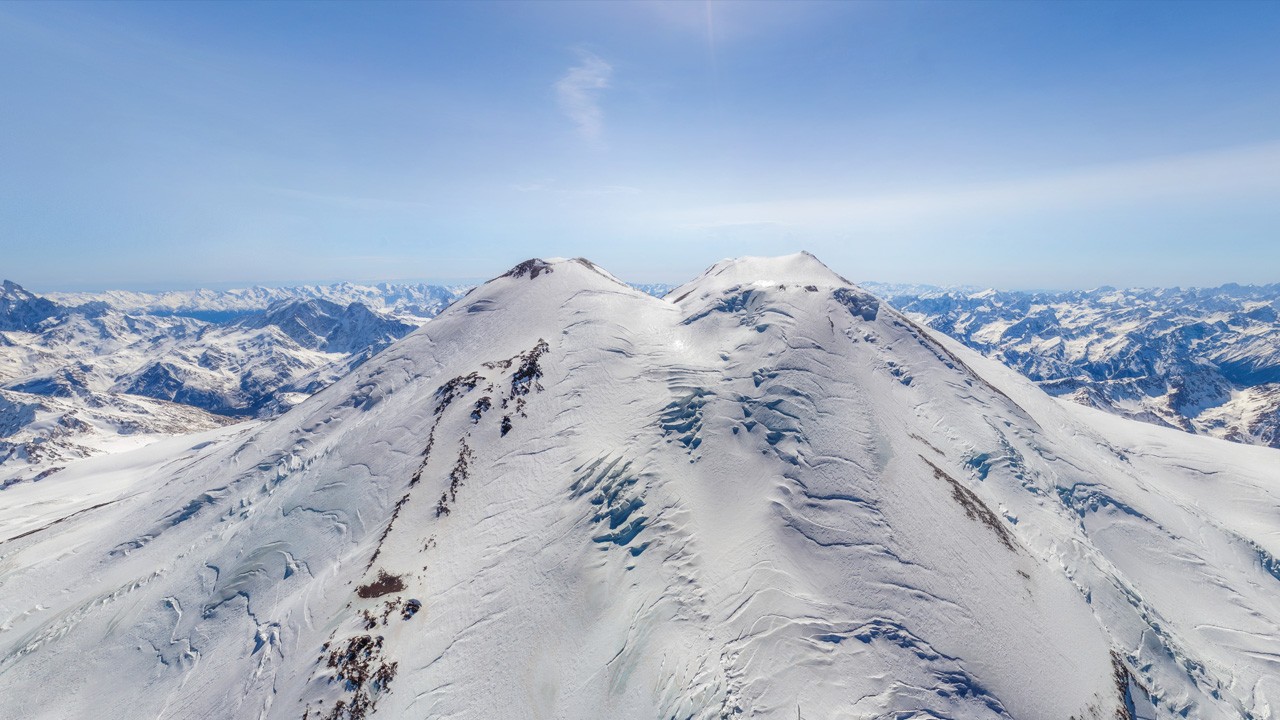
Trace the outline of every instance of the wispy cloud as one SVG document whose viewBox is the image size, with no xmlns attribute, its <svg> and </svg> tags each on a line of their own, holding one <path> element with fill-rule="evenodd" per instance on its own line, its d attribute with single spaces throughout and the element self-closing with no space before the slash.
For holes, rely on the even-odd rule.
<svg viewBox="0 0 1280 720">
<path fill-rule="evenodd" d="M 602 143 L 603 123 L 603 113 L 599 105 L 599 94 L 609 87 L 613 69 L 609 63 L 591 52 L 580 50 L 578 63 L 572 67 L 554 85 L 560 108 L 577 127 L 578 131 L 587 142 L 597 146 Z"/>
<path fill-rule="evenodd" d="M 974 215 L 993 217 L 1002 214 L 1066 210 L 1090 211 L 1098 208 L 1164 202 L 1201 203 L 1242 196 L 1280 197 L 1280 142 L 1067 171 L 1030 178 L 884 194 L 809 197 L 704 207 L 676 213 L 675 224 L 691 229 L 771 223 L 783 226 L 852 226 L 883 223 L 924 222 Z"/>
</svg>

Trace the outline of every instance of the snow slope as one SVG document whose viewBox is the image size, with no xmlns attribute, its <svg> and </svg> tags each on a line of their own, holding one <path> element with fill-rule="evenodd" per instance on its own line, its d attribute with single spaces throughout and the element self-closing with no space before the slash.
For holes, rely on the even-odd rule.
<svg viewBox="0 0 1280 720">
<path fill-rule="evenodd" d="M 200 440 L 78 463 L 37 483 L 11 488 L 0 529 L 0 717 L 901 718 L 1271 718 L 1280 699 L 1280 486 L 1276 450 L 1195 437 L 1061 404 L 1009 370 L 916 325 L 806 255 L 724 261 L 661 300 L 632 289 L 584 260 L 528 261 L 468 294 L 431 322 L 276 420 L 214 431 Z"/>
</svg>

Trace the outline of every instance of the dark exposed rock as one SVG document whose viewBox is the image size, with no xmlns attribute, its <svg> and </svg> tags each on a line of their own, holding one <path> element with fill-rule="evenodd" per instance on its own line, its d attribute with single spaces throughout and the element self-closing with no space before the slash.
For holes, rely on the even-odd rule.
<svg viewBox="0 0 1280 720">
<path fill-rule="evenodd" d="M 359 597 L 369 599 L 379 597 L 394 592 L 402 591 L 406 586 L 399 576 L 387 574 L 384 570 L 380 570 L 378 576 L 373 582 L 358 587 L 356 592 Z"/>
<path fill-rule="evenodd" d="M 531 280 L 537 278 L 540 274 L 545 273 L 549 274 L 553 272 L 552 266 L 544 260 L 536 258 L 531 258 L 518 264 L 501 277 L 521 278 L 527 275 Z"/>
</svg>

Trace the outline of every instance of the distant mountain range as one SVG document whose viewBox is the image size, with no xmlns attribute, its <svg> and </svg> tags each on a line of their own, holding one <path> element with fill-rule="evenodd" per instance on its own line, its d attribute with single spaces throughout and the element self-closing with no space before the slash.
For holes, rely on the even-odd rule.
<svg viewBox="0 0 1280 720">
<path fill-rule="evenodd" d="M 977 291 L 866 284 L 867 288 L 910 315 L 1021 372 L 1050 394 L 1127 417 L 1238 442 L 1280 447 L 1280 284 L 1258 286 L 1224 285 L 1216 288 L 1128 289 L 1102 288 L 1088 291 L 1046 292 Z"/>
<path fill-rule="evenodd" d="M 0 478 L 35 477 L 55 464 L 149 438 L 216 427 L 234 418 L 273 416 L 326 386 L 441 311 L 467 289 L 421 285 L 341 285 L 153 294 L 130 292 L 34 294 L 7 280 L 0 289 Z"/>
<path fill-rule="evenodd" d="M 124 313 L 190 317 L 211 322 L 223 322 L 263 310 L 283 302 L 299 300 L 319 300 L 343 306 L 358 303 L 372 310 L 386 314 L 421 319 L 433 317 L 468 290 L 472 285 L 432 285 L 417 283 L 382 283 L 366 285 L 345 282 L 329 285 L 308 285 L 279 288 L 258 287 L 223 290 L 200 289 L 154 293 L 130 291 L 108 291 L 96 293 L 72 293 L 56 292 L 44 294 L 47 299 L 68 307 L 101 304 Z"/>
</svg>

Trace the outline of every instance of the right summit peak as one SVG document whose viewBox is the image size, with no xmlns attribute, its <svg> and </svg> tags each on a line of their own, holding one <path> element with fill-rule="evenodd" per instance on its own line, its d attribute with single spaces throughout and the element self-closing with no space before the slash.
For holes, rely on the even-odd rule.
<svg viewBox="0 0 1280 720">
<path fill-rule="evenodd" d="M 833 271 L 810 252 L 804 251 L 780 256 L 747 256 L 723 260 L 714 264 L 697 278 L 672 292 L 677 297 L 698 288 L 705 289 L 752 284 L 818 286 L 825 287 L 841 287 L 853 285 L 848 280 Z"/>
</svg>

